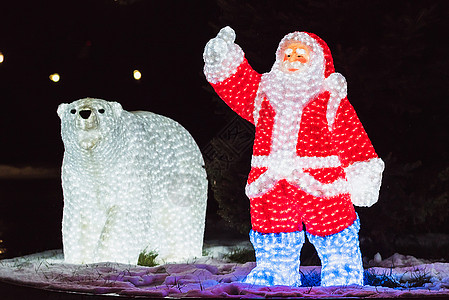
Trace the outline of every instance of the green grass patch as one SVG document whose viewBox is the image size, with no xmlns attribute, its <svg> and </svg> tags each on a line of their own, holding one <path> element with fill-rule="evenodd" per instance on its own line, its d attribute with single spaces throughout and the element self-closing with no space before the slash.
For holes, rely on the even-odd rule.
<svg viewBox="0 0 449 300">
<path fill-rule="evenodd" d="M 152 267 L 158 265 L 155 260 L 158 255 L 159 254 L 154 251 L 144 251 L 139 254 L 138 263 L 137 262 L 138 265 Z"/>
</svg>

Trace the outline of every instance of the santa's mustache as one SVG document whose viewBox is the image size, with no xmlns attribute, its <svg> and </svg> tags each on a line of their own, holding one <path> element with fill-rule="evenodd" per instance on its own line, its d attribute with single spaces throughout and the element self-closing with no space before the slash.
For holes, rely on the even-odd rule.
<svg viewBox="0 0 449 300">
<path fill-rule="evenodd" d="M 282 64 L 284 68 L 288 70 L 289 69 L 300 69 L 304 67 L 304 64 L 299 61 L 295 61 L 291 62 L 287 60 L 282 63 Z"/>
</svg>

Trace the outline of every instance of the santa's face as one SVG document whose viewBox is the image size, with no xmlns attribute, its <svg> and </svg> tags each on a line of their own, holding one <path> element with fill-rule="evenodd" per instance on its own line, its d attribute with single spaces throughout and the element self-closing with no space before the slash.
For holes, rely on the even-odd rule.
<svg viewBox="0 0 449 300">
<path fill-rule="evenodd" d="M 284 51 L 284 56 L 283 60 L 281 64 L 281 71 L 288 73 L 293 73 L 298 72 L 302 70 L 306 67 L 309 62 L 310 58 L 310 51 L 309 47 L 300 42 L 292 42 L 287 45 Z"/>
<path fill-rule="evenodd" d="M 293 103 L 305 104 L 316 96 L 323 88 L 325 65 L 324 53 L 319 43 L 311 36 L 304 32 L 295 32 L 285 36 L 280 42 L 276 52 L 276 59 L 270 72 L 265 74 L 261 88 L 271 101 L 276 101 L 279 103 Z"/>
</svg>

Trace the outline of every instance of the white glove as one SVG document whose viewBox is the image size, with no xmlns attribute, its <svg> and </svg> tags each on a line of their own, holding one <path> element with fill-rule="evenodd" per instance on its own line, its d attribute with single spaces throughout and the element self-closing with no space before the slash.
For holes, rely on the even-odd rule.
<svg viewBox="0 0 449 300">
<path fill-rule="evenodd" d="M 325 80 L 325 87 L 331 94 L 333 96 L 337 98 L 341 99 L 347 96 L 347 84 L 346 80 L 342 74 L 338 73 L 331 73 Z"/>
<path fill-rule="evenodd" d="M 358 162 L 348 166 L 345 170 L 352 201 L 355 206 L 364 207 L 369 207 L 376 203 L 378 199 L 384 167 L 384 162 L 379 158 L 374 158 L 365 162 Z"/>
<path fill-rule="evenodd" d="M 227 26 L 222 28 L 215 38 L 211 39 L 206 45 L 203 54 L 203 59 L 206 64 L 218 64 L 222 62 L 227 56 L 231 46 L 234 42 L 236 36 L 234 31 L 231 27 Z"/>
<path fill-rule="evenodd" d="M 204 72 L 207 80 L 212 83 L 217 83 L 224 80 L 236 72 L 238 67 L 244 61 L 244 54 L 242 50 L 238 45 L 234 43 L 236 36 L 234 31 L 231 27 L 227 26 L 222 28 L 215 38 L 211 39 L 206 45 L 203 54 L 203 58 L 205 63 Z"/>
</svg>

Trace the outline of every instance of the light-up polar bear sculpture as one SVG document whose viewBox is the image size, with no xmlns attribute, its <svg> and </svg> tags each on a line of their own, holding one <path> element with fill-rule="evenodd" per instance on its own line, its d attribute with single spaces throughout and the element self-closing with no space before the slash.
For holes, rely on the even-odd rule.
<svg viewBox="0 0 449 300">
<path fill-rule="evenodd" d="M 61 119 L 61 133 L 65 148 L 62 170 L 62 183 L 64 198 L 62 230 L 65 261 L 69 263 L 88 263 L 106 261 L 136 264 L 140 251 L 156 251 L 160 262 L 180 261 L 193 257 L 200 257 L 202 252 L 207 196 L 207 182 L 203 159 L 197 145 L 189 133 L 180 125 L 171 119 L 149 112 L 127 112 L 119 103 L 85 97 L 72 103 L 59 105 L 57 112 Z"/>
</svg>

